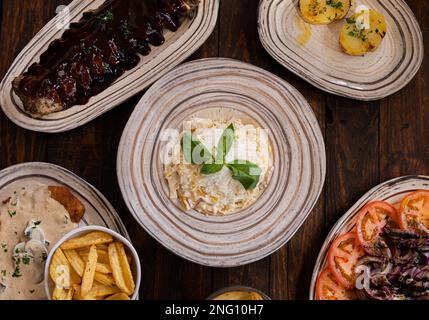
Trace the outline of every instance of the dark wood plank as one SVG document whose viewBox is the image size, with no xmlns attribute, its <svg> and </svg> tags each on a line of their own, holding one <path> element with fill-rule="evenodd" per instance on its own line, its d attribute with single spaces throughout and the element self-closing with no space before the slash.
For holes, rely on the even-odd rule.
<svg viewBox="0 0 429 320">
<path fill-rule="evenodd" d="M 2 54 L 0 61 L 0 74 L 2 78 L 9 68 L 16 56 L 38 30 L 39 31 L 48 20 L 52 13 L 55 4 L 55 0 L 36 0 L 32 1 L 28 0 L 22 1 L 4 0 L 2 3 L 2 11 L 0 40 L 0 51 Z M 46 161 L 46 147 L 47 135 L 35 133 L 19 128 L 14 124 L 0 111 L 0 170 L 11 165 L 28 161 Z"/>
<path fill-rule="evenodd" d="M 345 212 L 350 207 L 367 191 L 379 182 L 379 171 L 378 167 L 379 157 L 379 138 L 378 134 L 379 122 L 379 102 L 360 102 L 338 97 L 330 96 L 328 100 L 327 121 L 327 146 L 328 164 L 326 188 L 327 196 L 326 201 L 327 227 L 331 228 L 335 223 Z"/>
<path fill-rule="evenodd" d="M 419 174 L 428 175 L 429 171 L 429 129 L 428 125 L 429 121 L 429 43 L 425 40 L 425 58 L 422 66 L 417 75 L 409 85 L 401 91 L 385 99 L 381 103 L 380 151 L 381 157 L 380 162 L 381 180 L 386 180 L 405 175 L 410 175 Z M 407 2 L 415 14 L 421 27 L 424 36 L 429 35 L 429 4 L 427 1 L 409 0 Z"/>
<path fill-rule="evenodd" d="M 321 244 L 325 236 L 326 230 L 324 227 L 325 219 L 325 194 L 323 190 L 322 193 L 315 207 L 296 235 L 291 239 L 287 246 L 280 251 L 280 253 L 287 249 L 289 259 L 287 261 L 287 276 L 272 267 L 280 264 L 284 264 L 284 259 L 280 259 L 274 254 L 271 259 L 272 270 L 271 279 L 271 294 L 274 299 L 284 299 L 303 300 L 308 299 L 308 295 L 312 272 Z M 308 84 L 304 84 L 297 87 L 310 103 L 319 121 L 323 135 L 325 136 L 326 93 L 317 90 Z M 281 284 L 285 282 L 285 278 L 287 282 L 286 290 Z"/>
</svg>

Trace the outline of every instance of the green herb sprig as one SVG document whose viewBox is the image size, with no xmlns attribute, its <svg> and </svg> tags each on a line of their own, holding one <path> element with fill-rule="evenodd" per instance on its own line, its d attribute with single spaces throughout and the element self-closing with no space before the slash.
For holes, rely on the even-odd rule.
<svg viewBox="0 0 429 320">
<path fill-rule="evenodd" d="M 226 166 L 231 172 L 233 179 L 241 183 L 243 187 L 247 190 L 255 189 L 259 182 L 262 171 L 259 166 L 249 161 L 241 160 L 235 160 L 229 163 L 226 163 L 226 157 L 233 145 L 235 138 L 235 129 L 233 124 L 230 124 L 224 131 L 218 143 L 216 155 L 214 157 L 207 148 L 194 136 L 190 133 L 185 133 L 182 139 L 182 148 L 185 159 L 188 163 L 202 165 L 201 170 L 201 174 L 206 175 L 214 174 L 221 171 Z"/>
</svg>

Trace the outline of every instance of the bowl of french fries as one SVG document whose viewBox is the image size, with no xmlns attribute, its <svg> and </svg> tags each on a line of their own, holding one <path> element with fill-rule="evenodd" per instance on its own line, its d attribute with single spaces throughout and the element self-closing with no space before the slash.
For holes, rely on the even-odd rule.
<svg viewBox="0 0 429 320">
<path fill-rule="evenodd" d="M 64 236 L 51 250 L 46 261 L 45 272 L 45 289 L 48 299 L 53 300 L 137 300 L 141 276 L 141 268 L 138 254 L 130 242 L 119 234 L 107 228 L 96 226 L 89 226 L 74 230 Z"/>
</svg>

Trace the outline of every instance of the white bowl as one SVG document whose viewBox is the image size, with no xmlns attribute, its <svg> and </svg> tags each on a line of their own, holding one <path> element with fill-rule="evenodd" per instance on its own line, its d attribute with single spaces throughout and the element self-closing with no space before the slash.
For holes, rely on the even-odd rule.
<svg viewBox="0 0 429 320">
<path fill-rule="evenodd" d="M 45 280 L 45 291 L 47 299 L 51 300 L 54 284 L 50 277 L 49 273 L 49 269 L 53 255 L 56 251 L 64 242 L 68 240 L 90 232 L 99 231 L 104 232 L 113 236 L 117 240 L 121 241 L 125 246 L 125 250 L 132 255 L 132 259 L 131 264 L 131 268 L 136 286 L 135 291 L 131 297 L 131 300 L 138 300 L 138 296 L 141 279 L 141 267 L 139 257 L 136 251 L 131 242 L 116 232 L 104 227 L 98 226 L 88 226 L 86 227 L 78 228 L 69 232 L 57 242 L 55 246 L 51 250 L 47 258 L 45 268 L 44 274 Z"/>
</svg>

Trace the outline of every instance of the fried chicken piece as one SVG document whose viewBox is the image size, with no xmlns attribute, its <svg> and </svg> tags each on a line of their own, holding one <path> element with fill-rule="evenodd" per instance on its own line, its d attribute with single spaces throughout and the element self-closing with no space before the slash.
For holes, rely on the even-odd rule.
<svg viewBox="0 0 429 320">
<path fill-rule="evenodd" d="M 85 208 L 81 201 L 71 193 L 67 187 L 57 186 L 49 186 L 48 188 L 51 193 L 51 197 L 58 202 L 63 205 L 68 212 L 70 216 L 72 222 L 76 223 L 80 222 L 85 213 Z"/>
</svg>

